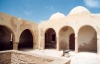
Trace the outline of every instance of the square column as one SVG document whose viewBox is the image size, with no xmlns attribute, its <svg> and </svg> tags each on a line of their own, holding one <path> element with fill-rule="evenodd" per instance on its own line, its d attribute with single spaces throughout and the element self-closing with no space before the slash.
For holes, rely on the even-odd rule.
<svg viewBox="0 0 100 64">
<path fill-rule="evenodd" d="M 39 36 L 40 34 L 39 39 L 39 49 L 43 49 L 41 50 L 45 49 L 45 33 L 43 32 L 43 28 L 41 28 L 39 32 Z"/>
<path fill-rule="evenodd" d="M 14 42 L 13 45 L 13 50 L 18 50 L 18 42 Z"/>
<path fill-rule="evenodd" d="M 75 37 L 75 52 L 78 53 L 78 37 Z"/>
<path fill-rule="evenodd" d="M 57 40 L 56 48 L 57 50 L 61 50 L 59 48 L 59 37 L 55 38 L 57 39 L 56 42 Z"/>
<path fill-rule="evenodd" d="M 100 54 L 100 38 L 97 38 L 97 52 L 99 56 Z"/>
</svg>

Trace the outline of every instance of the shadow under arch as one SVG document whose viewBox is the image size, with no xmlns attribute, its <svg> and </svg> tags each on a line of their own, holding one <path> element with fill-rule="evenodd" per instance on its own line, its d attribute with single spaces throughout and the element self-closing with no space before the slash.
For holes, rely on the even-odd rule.
<svg viewBox="0 0 100 64">
<path fill-rule="evenodd" d="M 33 38 L 34 38 L 32 31 L 29 29 L 25 29 L 21 34 L 19 39 L 18 50 L 24 51 L 28 50 L 33 49 L 34 44 L 33 40 L 34 42 Z"/>
<path fill-rule="evenodd" d="M 13 31 L 8 27 L 3 25 L 0 25 L 0 51 L 7 50 L 12 50 L 13 49 L 13 45 L 15 38 Z"/>
<path fill-rule="evenodd" d="M 75 33 L 73 28 L 69 26 L 63 26 L 59 31 L 59 49 L 61 50 L 65 50 L 70 49 L 71 50 L 75 50 Z M 70 37 L 71 34 L 72 34 L 74 35 Z M 72 40 L 73 40 L 73 41 L 72 42 Z"/>
<path fill-rule="evenodd" d="M 54 29 L 52 28 L 48 28 L 45 32 L 45 49 L 56 49 L 57 48 L 56 45 L 57 47 L 56 42 L 56 33 Z"/>
<path fill-rule="evenodd" d="M 78 51 L 81 52 L 97 52 L 97 33 L 94 27 L 90 25 L 85 25 L 81 27 L 80 28 L 78 32 Z"/>
</svg>

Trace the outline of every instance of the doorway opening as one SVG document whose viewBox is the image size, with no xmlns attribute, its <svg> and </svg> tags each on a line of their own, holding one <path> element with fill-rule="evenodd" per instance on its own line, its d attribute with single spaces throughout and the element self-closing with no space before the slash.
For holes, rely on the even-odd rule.
<svg viewBox="0 0 100 64">
<path fill-rule="evenodd" d="M 74 33 L 70 35 L 69 40 L 69 49 L 71 50 L 75 50 L 75 34 Z"/>
</svg>

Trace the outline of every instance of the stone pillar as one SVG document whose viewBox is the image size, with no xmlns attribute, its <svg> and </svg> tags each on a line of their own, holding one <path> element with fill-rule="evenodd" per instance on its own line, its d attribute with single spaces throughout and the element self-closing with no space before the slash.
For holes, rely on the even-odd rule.
<svg viewBox="0 0 100 64">
<path fill-rule="evenodd" d="M 44 37 L 40 37 L 39 48 L 39 49 L 43 49 L 41 50 L 45 49 L 45 38 Z"/>
<path fill-rule="evenodd" d="M 75 37 L 75 52 L 78 53 L 78 37 Z"/>
<path fill-rule="evenodd" d="M 97 52 L 99 56 L 100 54 L 100 38 L 97 38 Z"/>
<path fill-rule="evenodd" d="M 18 50 L 18 42 L 14 42 L 13 45 L 13 50 Z"/>
<path fill-rule="evenodd" d="M 59 37 L 55 38 L 58 40 L 56 40 L 57 42 L 57 50 L 61 50 L 59 48 Z"/>
<path fill-rule="evenodd" d="M 43 28 L 41 28 L 39 34 L 40 34 L 39 39 L 40 43 L 39 41 L 39 49 L 43 49 L 41 50 L 45 49 L 45 34 L 43 30 Z"/>
</svg>

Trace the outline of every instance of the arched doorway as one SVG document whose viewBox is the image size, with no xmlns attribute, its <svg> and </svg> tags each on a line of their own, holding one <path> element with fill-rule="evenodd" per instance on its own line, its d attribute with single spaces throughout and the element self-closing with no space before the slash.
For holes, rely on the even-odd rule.
<svg viewBox="0 0 100 64">
<path fill-rule="evenodd" d="M 12 31 L 7 28 L 8 27 L 3 26 L 0 26 L 0 51 L 5 50 L 9 50 L 13 49 L 13 33 L 11 32 Z"/>
<path fill-rule="evenodd" d="M 76 34 L 72 33 L 69 38 L 70 38 L 69 41 L 69 49 L 71 50 L 75 50 L 75 35 Z"/>
<path fill-rule="evenodd" d="M 18 49 L 20 50 L 24 50 L 22 51 L 26 50 L 33 49 L 33 37 L 31 32 L 29 32 L 31 31 L 27 29 L 25 30 L 21 33 L 21 35 L 19 40 Z"/>
<path fill-rule="evenodd" d="M 74 34 L 74 31 L 73 28 L 69 27 L 69 26 L 65 26 L 61 28 L 59 32 L 59 48 L 60 50 L 64 50 L 64 49 L 66 50 L 71 48 L 70 45 L 73 45 L 71 44 L 73 42 L 69 40 L 72 39 L 72 36 L 73 36 L 73 38 L 75 37 L 73 35 L 72 36 L 69 35 Z M 71 43 L 70 43 L 71 42 Z"/>
<path fill-rule="evenodd" d="M 90 26 L 84 26 L 82 27 L 81 27 L 78 33 L 78 47 L 79 45 L 78 49 L 80 53 L 80 51 L 89 52 L 97 52 L 97 34 L 94 28 Z"/>
<path fill-rule="evenodd" d="M 48 49 L 55 49 L 56 47 L 56 34 L 54 30 L 54 29 L 51 28 L 49 29 L 45 32 L 45 48 Z"/>
</svg>

